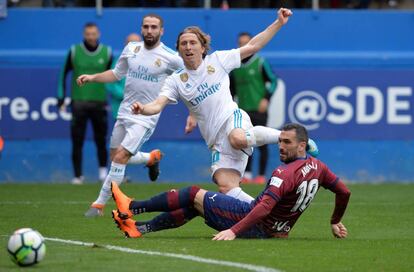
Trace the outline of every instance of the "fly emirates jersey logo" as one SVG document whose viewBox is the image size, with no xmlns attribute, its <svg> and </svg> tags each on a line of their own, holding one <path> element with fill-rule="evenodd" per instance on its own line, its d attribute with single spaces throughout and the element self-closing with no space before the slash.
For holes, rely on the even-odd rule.
<svg viewBox="0 0 414 272">
<path fill-rule="evenodd" d="M 196 106 L 200 104 L 202 102 L 208 97 L 220 90 L 221 84 L 222 83 L 214 83 L 209 86 L 207 82 L 200 84 L 197 88 L 198 93 L 199 93 L 195 98 L 190 100 L 189 102 L 190 102 L 192 106 Z"/>
<path fill-rule="evenodd" d="M 135 69 L 137 70 L 128 69 L 128 73 L 127 76 L 133 78 L 151 82 L 156 83 L 160 82 L 157 76 L 150 73 L 149 68 L 146 67 L 141 65 L 137 65 L 139 66 Z"/>
<path fill-rule="evenodd" d="M 311 164 L 307 163 L 306 164 L 301 170 L 303 177 L 305 177 L 312 169 L 317 170 L 318 167 L 316 163 L 312 162 Z"/>
</svg>

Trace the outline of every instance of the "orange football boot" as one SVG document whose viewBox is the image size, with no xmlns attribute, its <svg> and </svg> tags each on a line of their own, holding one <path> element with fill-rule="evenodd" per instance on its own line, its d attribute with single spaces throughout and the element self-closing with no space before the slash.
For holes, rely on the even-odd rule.
<svg viewBox="0 0 414 272">
<path fill-rule="evenodd" d="M 120 190 L 118 184 L 112 181 L 111 186 L 112 196 L 114 200 L 116 203 L 118 209 L 119 217 L 124 220 L 132 217 L 134 215 L 133 214 L 129 208 L 132 199 L 128 197 Z"/>
<path fill-rule="evenodd" d="M 159 163 L 161 160 L 163 156 L 163 154 L 159 149 L 155 149 L 150 152 L 150 158 L 146 165 L 146 168 L 147 166 L 149 171 L 148 174 L 151 181 L 156 181 L 158 177 L 160 172 L 159 167 Z"/>
<path fill-rule="evenodd" d="M 136 229 L 135 221 L 129 218 L 125 220 L 124 220 L 120 218 L 117 210 L 113 210 L 112 212 L 112 216 L 114 220 L 114 221 L 117 225 L 118 228 L 124 233 L 126 237 L 131 238 L 138 238 L 142 236 L 142 234 L 138 231 L 137 227 Z"/>
</svg>

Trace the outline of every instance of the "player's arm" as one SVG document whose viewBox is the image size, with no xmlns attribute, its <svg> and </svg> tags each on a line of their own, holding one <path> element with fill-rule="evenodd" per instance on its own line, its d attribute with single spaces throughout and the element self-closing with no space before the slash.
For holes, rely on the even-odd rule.
<svg viewBox="0 0 414 272">
<path fill-rule="evenodd" d="M 350 191 L 342 181 L 338 179 L 333 186 L 328 189 L 335 193 L 335 207 L 333 213 L 331 217 L 331 228 L 333 235 L 337 238 L 346 238 L 348 233 L 346 228 L 341 221 L 347 207 L 351 193 Z"/>
<path fill-rule="evenodd" d="M 191 114 L 191 112 L 190 111 L 186 121 L 185 132 L 185 134 L 191 133 L 197 125 L 197 121 L 195 117 Z"/>
<path fill-rule="evenodd" d="M 248 213 L 246 217 L 245 217 L 231 228 L 220 232 L 213 237 L 213 240 L 231 240 L 235 239 L 237 235 L 247 230 L 256 224 L 260 222 L 260 220 L 267 216 L 270 213 L 277 202 L 275 198 L 267 194 L 265 194 L 258 204 Z"/>
<path fill-rule="evenodd" d="M 284 25 L 288 22 L 289 17 L 293 14 L 291 10 L 284 8 L 280 8 L 278 12 L 278 18 L 263 31 L 251 39 L 247 44 L 240 48 L 240 55 L 242 60 L 256 53 L 264 47 L 274 36 L 280 29 Z"/>
<path fill-rule="evenodd" d="M 124 95 L 124 88 L 125 82 L 124 82 L 121 80 L 106 84 L 105 87 L 107 91 L 111 96 L 111 98 L 114 98 L 118 100 L 122 100 Z M 114 68 L 114 67 L 110 66 L 109 69 Z M 113 64 L 115 64 L 114 62 Z"/>
<path fill-rule="evenodd" d="M 166 96 L 160 95 L 158 98 L 151 102 L 145 105 L 137 101 L 132 104 L 131 109 L 134 114 L 151 115 L 159 114 L 170 101 Z"/>
<path fill-rule="evenodd" d="M 86 74 L 80 75 L 76 80 L 78 85 L 81 86 L 88 82 L 107 83 L 111 82 L 118 81 L 118 78 L 117 78 L 112 70 L 107 70 L 107 71 L 95 74 L 90 75 Z"/>
</svg>

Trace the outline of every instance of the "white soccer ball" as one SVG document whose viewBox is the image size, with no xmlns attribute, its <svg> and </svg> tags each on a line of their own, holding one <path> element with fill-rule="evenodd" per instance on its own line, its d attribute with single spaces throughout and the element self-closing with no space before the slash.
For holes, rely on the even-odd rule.
<svg viewBox="0 0 414 272">
<path fill-rule="evenodd" d="M 46 248 L 43 236 L 37 231 L 30 228 L 23 228 L 17 230 L 10 236 L 7 249 L 11 256 L 12 261 L 21 266 L 30 266 L 35 264 L 41 261 L 44 257 L 46 252 Z"/>
</svg>

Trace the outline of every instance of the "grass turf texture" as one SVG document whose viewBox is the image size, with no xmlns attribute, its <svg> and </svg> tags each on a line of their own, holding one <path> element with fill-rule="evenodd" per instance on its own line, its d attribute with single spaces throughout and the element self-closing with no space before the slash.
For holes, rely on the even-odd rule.
<svg viewBox="0 0 414 272">
<path fill-rule="evenodd" d="M 334 196 L 331 192 L 322 189 L 291 232 L 289 239 L 250 240 L 237 240 L 229 242 L 218 242 L 210 240 L 215 231 L 204 225 L 200 217 L 180 228 L 146 235 L 141 239 L 125 239 L 112 221 L 110 210 L 114 208 L 113 200 L 109 202 L 103 218 L 84 219 L 83 214 L 99 190 L 99 184 L 76 186 L 71 185 L 1 184 L 0 189 L 0 242 L 3 246 L 0 252 L 0 271 L 16 271 L 20 269 L 10 261 L 6 249 L 8 237 L 16 228 L 29 227 L 39 230 L 45 237 L 51 237 L 88 242 L 104 245 L 114 245 L 143 250 L 193 255 L 205 258 L 264 266 L 287 271 L 414 271 L 413 249 L 414 245 L 414 185 L 350 185 L 352 196 L 343 222 L 348 227 L 349 237 L 344 240 L 334 239 L 330 232 L 329 220 L 333 208 Z M 165 257 L 117 252 L 98 247 L 92 248 L 46 241 L 47 251 L 45 259 L 35 267 L 36 271 L 231 271 L 240 271 L 241 269 L 201 263 Z M 140 200 L 174 187 L 183 187 L 185 184 L 126 184 L 121 187 L 129 195 Z M 256 195 L 263 186 L 250 185 L 245 187 L 247 192 Z M 202 187 L 215 190 L 215 186 L 203 184 Z M 141 217 L 149 219 L 153 215 L 149 214 Z"/>
</svg>

